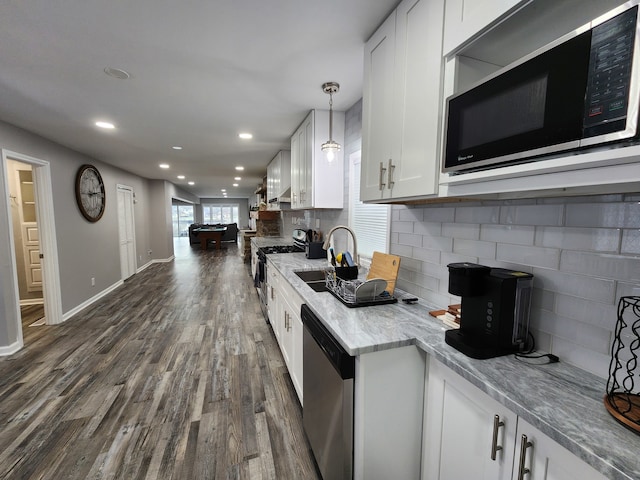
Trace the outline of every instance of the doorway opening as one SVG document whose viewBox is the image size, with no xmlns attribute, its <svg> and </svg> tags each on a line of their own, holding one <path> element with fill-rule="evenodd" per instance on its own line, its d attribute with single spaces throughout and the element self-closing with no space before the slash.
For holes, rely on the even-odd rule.
<svg viewBox="0 0 640 480">
<path fill-rule="evenodd" d="M 8 294 L 6 298 L 16 299 L 13 303 L 5 306 L 5 319 L 10 337 L 8 346 L 0 347 L 0 355 L 13 353 L 24 346 L 21 304 L 43 303 L 44 317 L 47 326 L 63 322 L 59 273 L 50 166 L 49 162 L 18 153 L 2 150 L 2 164 L 0 189 L 6 209 L 0 208 L 0 224 L 6 224 L 9 235 L 9 240 L 6 253 L 10 260 L 10 270 L 13 278 L 7 278 Z"/>
</svg>

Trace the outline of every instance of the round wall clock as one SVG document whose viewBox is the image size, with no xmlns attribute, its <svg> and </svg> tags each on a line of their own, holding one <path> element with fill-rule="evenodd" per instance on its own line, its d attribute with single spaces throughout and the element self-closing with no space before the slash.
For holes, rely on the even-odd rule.
<svg viewBox="0 0 640 480">
<path fill-rule="evenodd" d="M 81 213 L 89 222 L 96 222 L 102 217 L 105 207 L 105 192 L 104 183 L 100 174 L 96 167 L 89 165 L 82 165 L 77 173 L 75 187 L 76 199 Z"/>
</svg>

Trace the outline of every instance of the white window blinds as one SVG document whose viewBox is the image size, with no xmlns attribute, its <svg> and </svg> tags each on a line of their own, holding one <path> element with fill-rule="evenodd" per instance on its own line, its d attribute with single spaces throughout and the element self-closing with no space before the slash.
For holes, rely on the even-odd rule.
<svg viewBox="0 0 640 480">
<path fill-rule="evenodd" d="M 356 152 L 350 156 L 350 186 L 349 190 L 350 194 L 350 226 L 355 232 L 358 244 L 358 253 L 363 257 L 371 258 L 374 251 L 388 253 L 389 237 L 389 226 L 390 206 L 379 204 L 365 204 L 360 201 L 360 152 Z"/>
</svg>

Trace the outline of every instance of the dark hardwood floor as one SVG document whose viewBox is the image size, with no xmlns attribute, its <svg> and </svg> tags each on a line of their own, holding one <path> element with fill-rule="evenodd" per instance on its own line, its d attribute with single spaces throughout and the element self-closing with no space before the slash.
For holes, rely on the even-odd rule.
<svg viewBox="0 0 640 480">
<path fill-rule="evenodd" d="M 123 286 L 59 326 L 25 327 L 25 347 L 14 355 L 0 359 L 0 479 L 319 479 L 302 427 L 301 409 L 271 329 L 264 321 L 250 275 L 234 244 L 220 250 L 201 251 L 199 245 L 189 246 L 186 237 L 176 241 L 176 261 L 153 265 L 126 281 Z"/>
</svg>

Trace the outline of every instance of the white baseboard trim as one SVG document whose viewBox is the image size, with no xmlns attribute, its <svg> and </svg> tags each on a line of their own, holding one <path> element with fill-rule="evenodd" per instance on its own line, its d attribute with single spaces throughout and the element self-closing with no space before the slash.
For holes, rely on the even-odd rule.
<svg viewBox="0 0 640 480">
<path fill-rule="evenodd" d="M 172 256 L 166 259 L 156 259 L 151 262 L 155 263 L 168 263 L 174 260 L 175 258 L 175 256 L 173 254 Z"/>
<path fill-rule="evenodd" d="M 77 306 L 71 310 L 63 314 L 63 321 L 67 320 L 84 309 L 97 301 L 113 291 L 124 283 L 122 279 L 111 286 Z"/>
<path fill-rule="evenodd" d="M 140 267 L 136 270 L 136 273 L 140 273 L 141 272 L 147 268 L 155 262 L 152 260 L 150 261 L 149 261 L 145 264 Z"/>
<path fill-rule="evenodd" d="M 12 344 L 7 346 L 1 347 L 0 348 L 0 356 L 6 356 L 11 355 L 15 353 L 20 350 L 23 346 L 23 343 L 17 341 Z"/>
<path fill-rule="evenodd" d="M 20 306 L 44 305 L 44 299 L 42 298 L 35 298 L 33 299 L 28 299 L 20 300 Z"/>
</svg>

